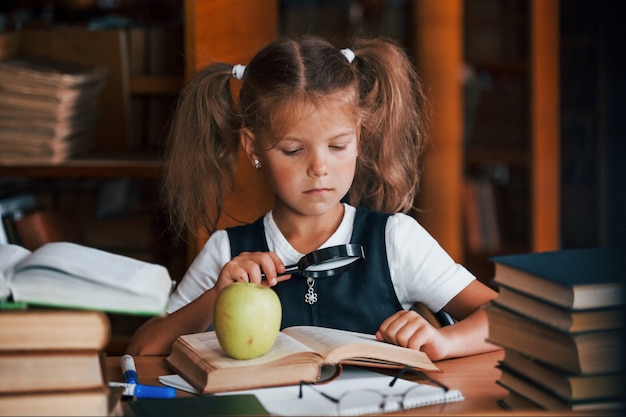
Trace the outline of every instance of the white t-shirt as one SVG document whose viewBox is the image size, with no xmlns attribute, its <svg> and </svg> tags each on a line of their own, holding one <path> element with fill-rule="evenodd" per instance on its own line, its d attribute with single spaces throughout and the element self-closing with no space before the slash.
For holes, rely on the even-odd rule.
<svg viewBox="0 0 626 417">
<path fill-rule="evenodd" d="M 426 230 L 413 218 L 404 214 L 394 214 L 388 218 L 385 233 L 386 245 L 390 274 L 396 294 L 403 308 L 408 309 L 416 302 L 422 302 L 432 311 L 439 311 L 475 278 L 471 273 L 452 259 Z M 192 301 L 214 285 L 222 268 L 231 258 L 229 238 L 226 230 L 219 230 L 212 234 L 189 268 L 171 298 L 168 310 L 170 314 Z M 303 255 L 293 248 L 282 234 L 274 221 L 271 210 L 264 218 L 265 234 L 269 249 L 277 254 L 286 265 L 296 264 Z M 356 210 L 354 206 L 346 205 L 343 220 L 333 235 L 319 248 L 350 243 Z"/>
</svg>

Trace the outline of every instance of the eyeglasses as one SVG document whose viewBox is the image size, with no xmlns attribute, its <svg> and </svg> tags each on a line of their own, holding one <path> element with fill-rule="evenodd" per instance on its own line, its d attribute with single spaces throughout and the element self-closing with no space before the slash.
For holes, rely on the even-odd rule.
<svg viewBox="0 0 626 417">
<path fill-rule="evenodd" d="M 356 415 L 380 412 L 390 412 L 398 410 L 407 410 L 419 406 L 430 405 L 428 397 L 425 395 L 427 391 L 432 391 L 432 385 L 422 384 L 416 384 L 405 391 L 400 393 L 386 393 L 373 389 L 360 389 L 348 391 L 337 398 L 330 395 L 316 388 L 313 383 L 301 381 L 299 385 L 299 394 L 298 398 L 303 398 L 303 387 L 306 386 L 314 391 L 318 394 L 337 405 L 337 411 L 338 415 Z M 393 387 L 398 379 L 408 372 L 416 373 L 424 376 L 427 381 L 442 389 L 445 394 L 450 389 L 445 385 L 433 379 L 426 374 L 409 367 L 401 369 L 393 378 L 389 383 L 389 387 Z"/>
</svg>

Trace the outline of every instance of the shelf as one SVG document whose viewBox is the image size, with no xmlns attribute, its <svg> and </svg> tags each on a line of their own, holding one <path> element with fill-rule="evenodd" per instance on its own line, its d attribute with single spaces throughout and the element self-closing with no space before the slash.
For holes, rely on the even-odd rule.
<svg viewBox="0 0 626 417">
<path fill-rule="evenodd" d="M 151 96 L 156 95 L 165 95 L 178 93 L 183 86 L 184 82 L 183 77 L 175 76 L 134 76 L 130 78 L 130 91 L 131 95 L 147 95 Z"/>
<path fill-rule="evenodd" d="M 465 163 L 473 165 L 478 165 L 492 163 L 503 163 L 513 167 L 522 167 L 529 166 L 531 162 L 531 156 L 527 150 L 523 150 L 511 148 L 507 149 L 488 148 L 484 147 L 485 148 L 477 148 L 467 149 L 465 152 Z"/>
<path fill-rule="evenodd" d="M 528 72 L 528 60 L 525 58 L 514 58 L 506 57 L 501 59 L 480 57 L 478 58 L 466 57 L 467 63 L 478 72 L 484 71 L 499 74 L 524 74 Z"/>
<path fill-rule="evenodd" d="M 89 154 L 57 164 L 48 164 L 42 163 L 18 165 L 0 165 L 0 176 L 7 176 L 37 178 L 43 177 L 52 178 L 68 178 L 85 177 L 108 178 L 124 177 L 151 178 L 161 178 L 163 169 L 163 163 L 161 158 L 154 154 L 120 153 L 99 153 L 97 154 Z"/>
<path fill-rule="evenodd" d="M 466 7 L 465 21 L 464 60 L 478 73 L 487 72 L 491 75 L 482 87 L 466 96 L 469 125 L 463 159 L 465 172 L 469 179 L 491 179 L 497 193 L 495 210 L 501 227 L 497 252 L 554 250 L 559 247 L 560 226 L 559 209 L 559 94 L 558 59 L 559 55 L 558 2 L 554 0 L 515 0 L 508 2 L 488 0 L 479 3 L 463 0 Z M 465 248 L 465 257 L 478 270 L 486 270 L 484 262 L 490 253 L 472 252 Z M 474 198 L 486 205 L 490 199 L 480 194 Z M 475 221 L 470 226 L 475 230 Z"/>
</svg>

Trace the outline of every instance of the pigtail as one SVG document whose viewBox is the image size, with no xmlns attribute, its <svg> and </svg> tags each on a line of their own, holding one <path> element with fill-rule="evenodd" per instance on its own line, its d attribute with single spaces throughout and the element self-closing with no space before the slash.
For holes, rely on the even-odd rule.
<svg viewBox="0 0 626 417">
<path fill-rule="evenodd" d="M 421 161 L 420 160 L 426 138 L 427 118 L 425 109 L 427 104 L 421 83 L 412 63 L 403 50 L 393 41 L 381 39 L 361 39 L 356 41 L 351 48 L 356 54 L 355 65 L 360 77 L 360 105 L 366 111 L 361 133 L 360 158 L 354 183 L 350 195 L 351 203 L 364 205 L 374 209 L 390 212 L 407 212 L 414 208 L 414 202 L 419 186 Z"/>
<path fill-rule="evenodd" d="M 164 185 L 164 199 L 168 207 L 170 224 L 180 237 L 194 237 L 202 230 L 210 233 L 215 230 L 222 208 L 222 196 L 233 188 L 239 139 L 240 118 L 235 109 L 229 85 L 232 66 L 220 63 L 208 66 L 198 71 L 182 90 L 173 117 L 168 138 Z"/>
</svg>

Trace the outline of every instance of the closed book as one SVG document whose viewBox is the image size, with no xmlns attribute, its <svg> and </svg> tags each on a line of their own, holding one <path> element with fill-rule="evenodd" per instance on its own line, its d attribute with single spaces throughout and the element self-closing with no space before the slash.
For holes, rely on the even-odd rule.
<svg viewBox="0 0 626 417">
<path fill-rule="evenodd" d="M 108 387 L 98 389 L 45 392 L 34 392 L 14 394 L 0 394 L 0 416 L 106 416 L 111 414 L 111 400 Z"/>
<path fill-rule="evenodd" d="M 62 390 L 80 390 L 101 388 L 105 386 L 105 381 L 100 352 L 94 351 L 69 351 L 13 351 L 0 353 L 0 393 L 5 394 L 10 393 L 47 392 Z"/>
<path fill-rule="evenodd" d="M 531 411 L 536 410 L 540 410 L 541 408 L 539 405 L 533 402 L 529 399 L 521 395 L 514 391 L 509 390 L 505 398 L 498 400 L 499 406 L 506 410 L 526 410 Z"/>
<path fill-rule="evenodd" d="M 563 411 L 568 410 L 612 410 L 623 409 L 626 405 L 624 398 L 599 399 L 575 401 L 565 401 L 539 386 L 532 381 L 505 369 L 501 369 L 501 377 L 496 382 L 508 390 L 516 393 L 536 404 L 542 408 L 549 410 Z"/>
<path fill-rule="evenodd" d="M 580 332 L 624 328 L 624 306 L 579 310 L 564 308 L 533 296 L 521 292 L 500 284 L 498 296 L 492 301 L 496 304 L 505 307 L 519 314 L 565 332 L 575 333 Z"/>
<path fill-rule="evenodd" d="M 0 112 L 0 163 L 25 163 L 29 161 L 50 162 L 54 163 L 63 161 L 70 156 L 88 149 L 92 147 L 98 112 L 98 99 L 101 91 L 105 85 L 108 71 L 103 68 L 88 68 L 41 58 L 23 57 L 0 61 L 0 89 L 3 93 L 0 97 L 0 107 L 11 109 L 7 112 Z"/>
<path fill-rule="evenodd" d="M 0 339 L 0 352 L 13 351 L 65 351 L 69 350 L 98 351 L 105 349 L 110 341 L 110 322 L 105 313 L 94 311 L 66 310 L 56 309 L 29 309 L 27 310 L 0 310 L 0 328 L 2 332 Z"/>
<path fill-rule="evenodd" d="M 565 308 L 576 309 L 609 308 L 624 305 L 624 285 L 623 278 L 626 271 L 626 255 L 624 249 L 608 248 L 584 248 L 534 253 L 529 253 L 500 256 L 489 258 L 495 265 L 494 282 L 533 296 Z"/>
<path fill-rule="evenodd" d="M 558 368 L 572 373 L 587 374 L 594 373 L 613 372 L 624 369 L 623 350 L 624 329 L 577 333 L 568 333 L 560 331 L 491 303 L 485 307 L 489 323 L 489 330 L 488 341 L 502 347 L 515 350 Z"/>
<path fill-rule="evenodd" d="M 511 349 L 505 349 L 505 355 L 499 366 L 503 369 L 513 372 L 532 381 L 537 385 L 550 392 L 564 401 L 576 401 L 595 400 L 616 398 L 622 395 L 626 374 L 617 372 L 583 375 L 566 372 L 545 364 Z"/>
</svg>

